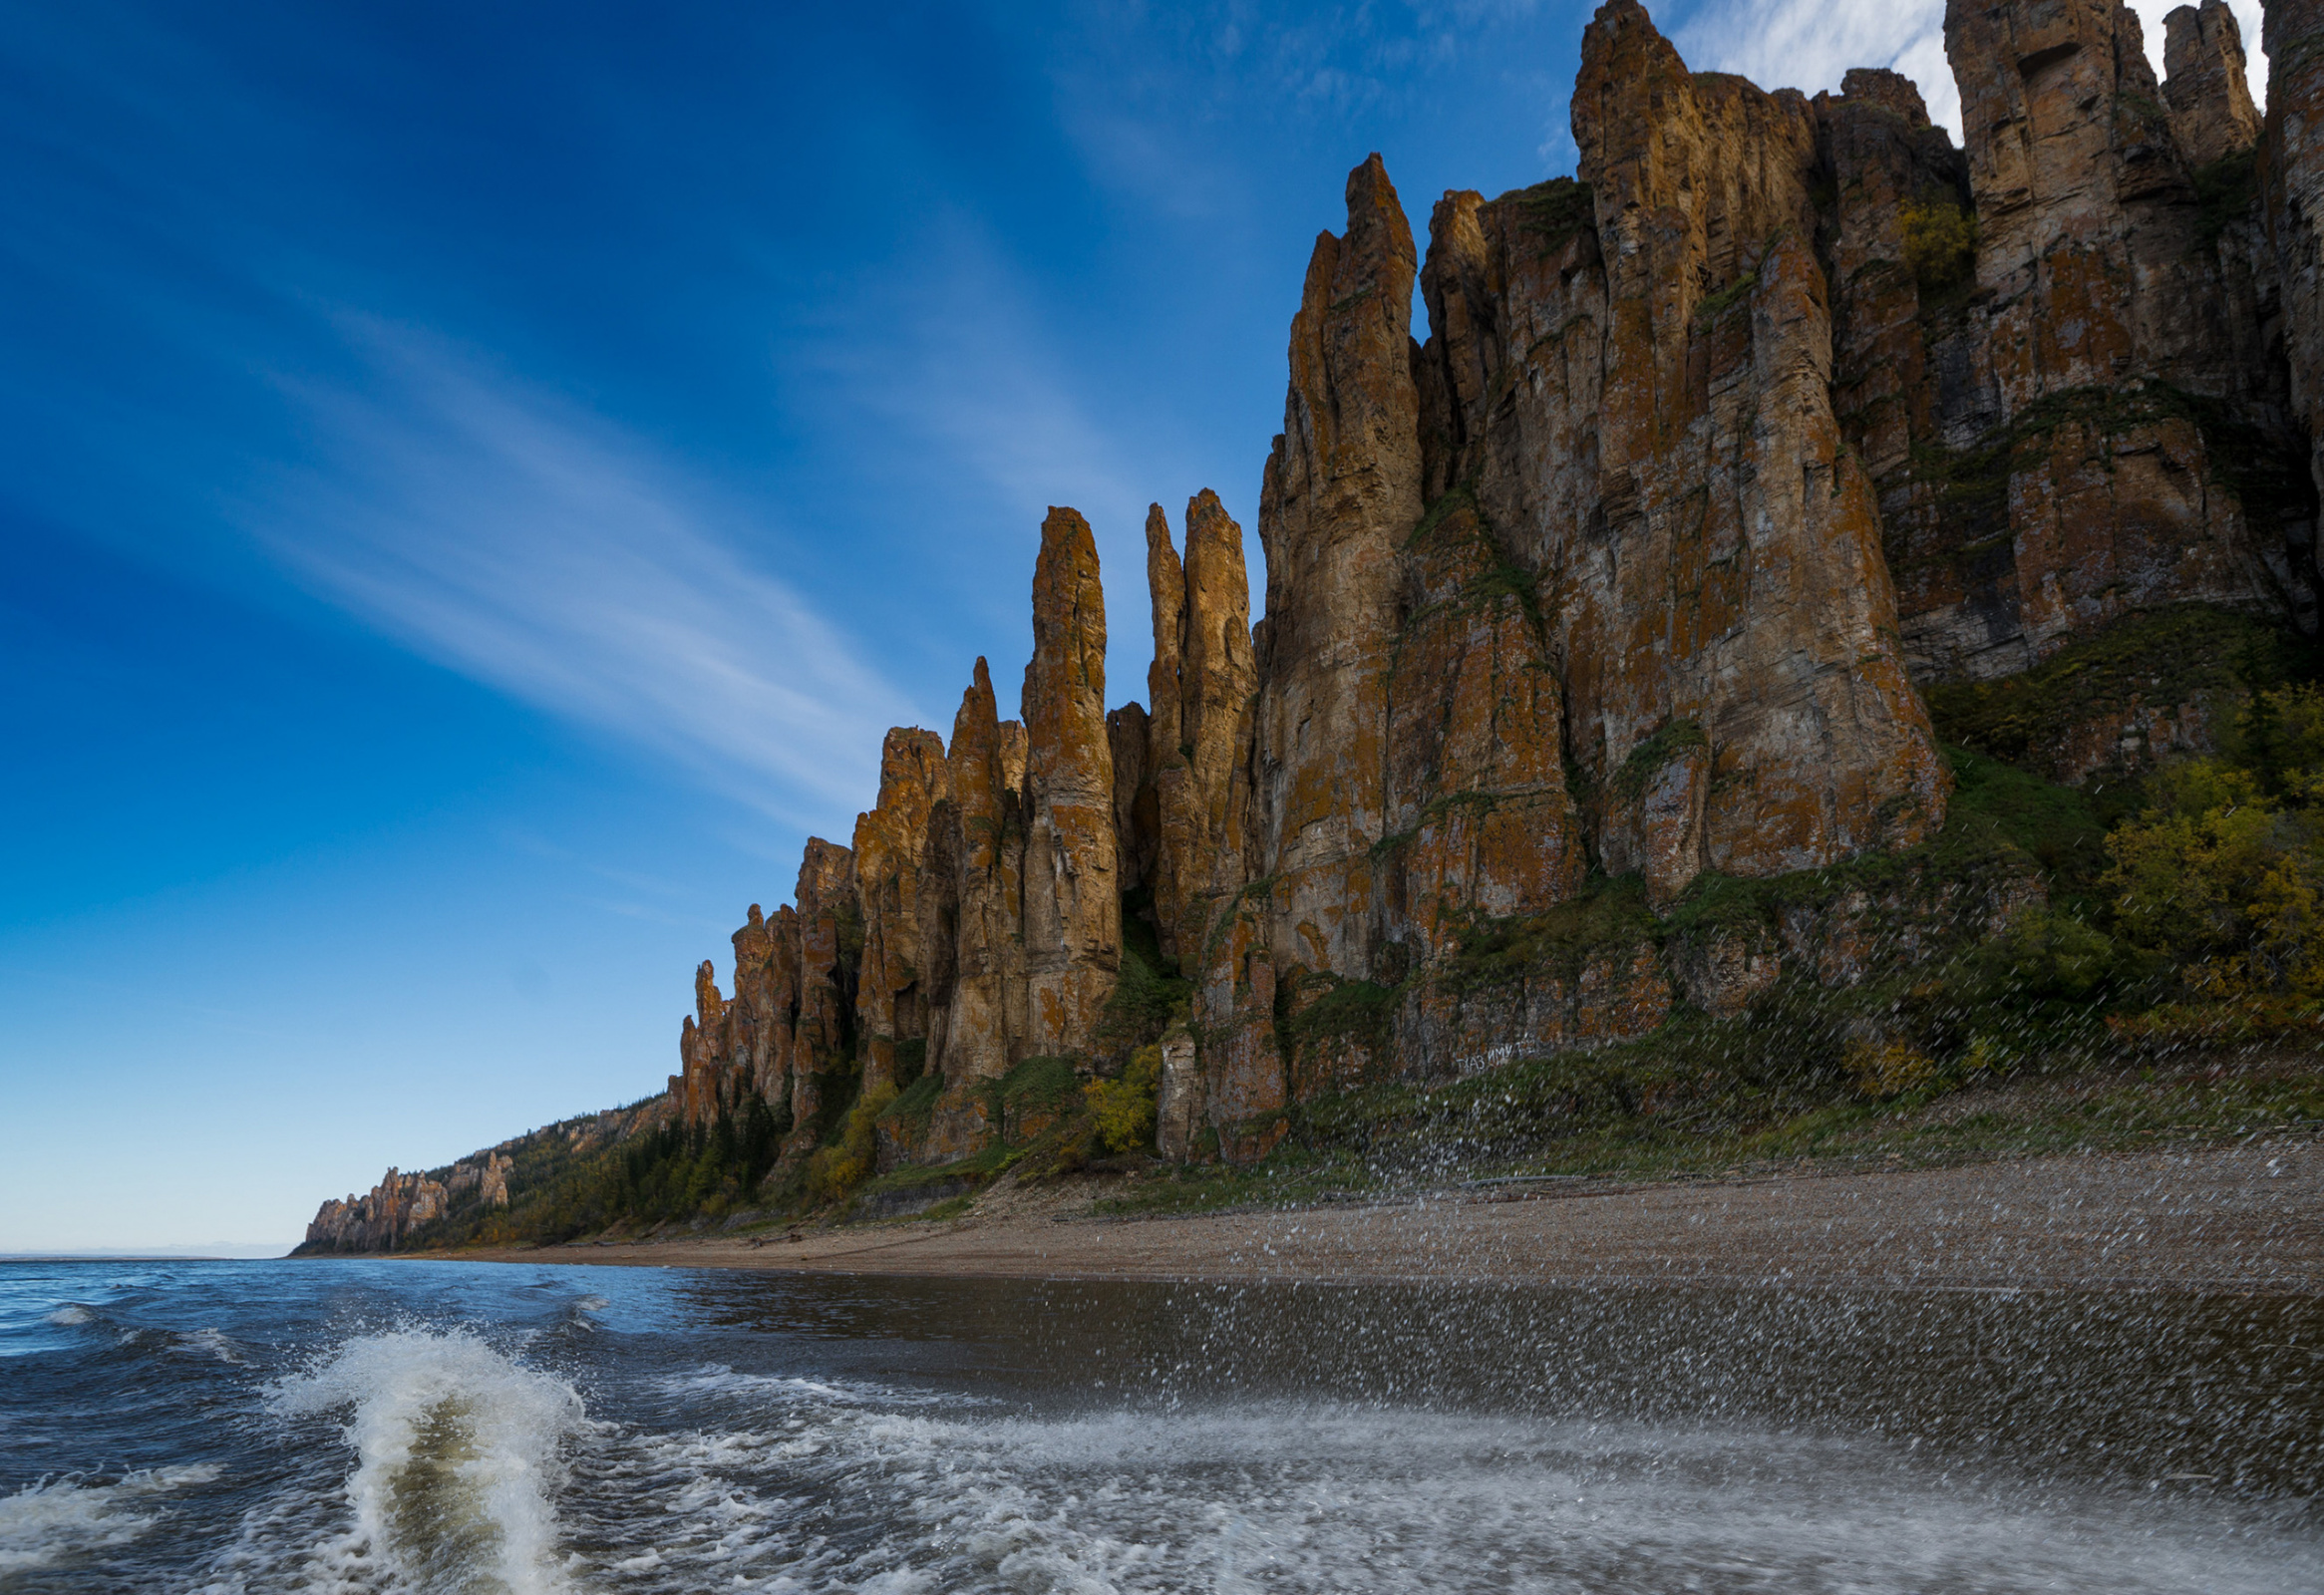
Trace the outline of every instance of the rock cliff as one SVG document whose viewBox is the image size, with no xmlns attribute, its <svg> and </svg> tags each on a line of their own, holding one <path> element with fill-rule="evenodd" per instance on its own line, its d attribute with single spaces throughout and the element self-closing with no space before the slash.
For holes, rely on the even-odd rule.
<svg viewBox="0 0 2324 1595">
<path fill-rule="evenodd" d="M 950 731 L 890 730 L 876 802 L 845 847 L 810 840 L 792 905 L 737 930 L 732 998 L 703 964 L 662 1112 L 695 1134 L 762 1109 L 779 1127 L 785 1167 L 840 1143 L 841 1111 L 874 1100 L 884 1163 L 961 1159 L 1055 1113 L 1055 1081 L 1114 1074 L 1147 1047 L 1164 1156 L 1252 1159 L 1277 1142 L 1291 1106 L 1378 1078 L 1440 1077 L 1654 1032 L 1676 1013 L 1743 1014 L 1785 980 L 1841 988 L 1957 934 L 1992 935 L 2041 891 L 2021 876 L 1944 877 L 1937 838 L 1953 793 L 1928 700 L 2014 680 L 2174 615 L 2314 632 L 2324 372 L 2324 4 L 2267 5 L 2268 114 L 2254 112 L 2236 22 L 2220 0 L 2172 12 L 2158 84 L 2134 15 L 2115 0 L 1952 0 L 1944 32 L 1968 134 L 1958 150 L 1897 73 L 1862 69 L 1817 97 L 1691 70 L 1636 0 L 1609 0 L 1586 27 L 1571 112 L 1579 171 L 1494 198 L 1456 189 L 1431 206 L 1425 257 L 1378 155 L 1349 173 L 1343 229 L 1317 238 L 1289 330 L 1284 420 L 1258 481 L 1266 603 L 1252 624 L 1243 532 L 1211 490 L 1145 524 L 1153 654 L 1145 704 L 1106 705 L 1107 624 L 1095 536 L 1078 511 L 1053 507 L 1041 529 L 1021 724 L 1001 721 L 982 658 Z M 2213 677 L 2156 668 L 2120 702 L 2087 696 L 2028 762 L 2069 783 L 2210 745 L 2221 701 Z M 439 1197 L 429 1179 L 393 1173 L 371 1196 L 327 1205 L 314 1233 L 331 1247 L 395 1243 Z M 1729 882 L 1790 882 L 1780 915 L 1747 923 L 1705 910 Z"/>
</svg>

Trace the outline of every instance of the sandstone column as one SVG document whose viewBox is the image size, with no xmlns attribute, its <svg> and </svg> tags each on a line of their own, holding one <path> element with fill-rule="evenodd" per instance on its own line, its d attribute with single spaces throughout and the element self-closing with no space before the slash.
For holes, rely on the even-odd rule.
<svg viewBox="0 0 2324 1595">
<path fill-rule="evenodd" d="M 2249 92 L 2247 59 L 2235 17 L 2223 0 L 2202 0 L 2200 7 L 2184 4 L 2166 15 L 2164 95 L 2181 155 L 2190 163 L 2199 166 L 2254 148 L 2259 138 L 2259 118 Z"/>
<path fill-rule="evenodd" d="M 1250 752 L 1256 672 L 1250 645 L 1248 586 L 1241 531 L 1213 492 L 1205 488 L 1187 504 L 1183 593 L 1175 603 L 1155 602 L 1158 627 L 1166 619 L 1177 628 L 1174 638 L 1156 637 L 1158 659 L 1166 652 L 1176 662 L 1171 681 L 1155 684 L 1175 694 L 1166 715 L 1179 740 L 1160 760 L 1155 774 L 1158 837 L 1155 899 L 1163 953 L 1191 964 L 1223 900 L 1246 879 Z M 1176 558 L 1158 574 L 1182 574 Z"/>
<path fill-rule="evenodd" d="M 925 1035 L 925 992 L 918 984 L 920 923 L 917 896 L 930 809 L 948 794 L 948 767 L 941 737 L 930 731 L 894 727 L 883 741 L 880 789 L 874 809 L 857 817 L 853 852 L 863 931 L 856 999 L 856 1019 L 865 1089 L 896 1083 L 896 1045 Z"/>
<path fill-rule="evenodd" d="M 1023 985 L 1022 900 L 1021 879 L 1026 837 L 1018 794 L 1008 780 L 1006 745 L 985 660 L 980 657 L 956 718 L 948 763 L 948 782 L 957 836 L 951 995 L 945 1018 L 940 1059 L 930 1059 L 952 1088 L 1002 1076 L 1015 1060 L 1009 987 Z"/>
<path fill-rule="evenodd" d="M 1106 621 L 1094 535 L 1078 511 L 1052 507 L 1045 522 L 1033 590 L 1034 647 L 1022 694 L 1026 743 L 1024 784 L 1026 823 L 1023 932 L 1029 1027 L 1026 1044 L 1032 1055 L 1060 1056 L 1086 1053 L 1120 968 L 1120 887 L 1117 870 L 1113 759 L 1104 706 Z"/>
<path fill-rule="evenodd" d="M 861 923 L 850 850 L 817 836 L 806 842 L 796 893 L 801 948 L 799 1010 L 792 1055 L 792 1128 L 785 1154 L 797 1155 L 814 1147 L 822 1108 L 824 1077 L 846 1066 L 852 1057 L 854 975 L 861 944 Z"/>
<path fill-rule="evenodd" d="M 1291 334 L 1285 425 L 1266 464 L 1258 524 L 1269 570 L 1266 615 L 1259 630 L 1256 778 L 1259 868 L 1277 879 L 1272 943 L 1279 960 L 1359 978 L 1371 972 L 1374 876 L 1369 850 L 1382 834 L 1388 664 L 1397 631 L 1398 550 L 1421 514 L 1421 457 L 1409 330 L 1416 247 L 1395 190 L 1376 154 L 1351 173 L 1346 186 L 1347 230 L 1318 236 Z"/>
<path fill-rule="evenodd" d="M 2312 477 L 2320 495 L 2324 495 L 2324 0 L 2265 0 L 2264 47 L 2269 60 L 2269 102 L 2261 160 L 2269 229 L 2279 270 L 2293 409 L 2310 440 Z"/>
</svg>

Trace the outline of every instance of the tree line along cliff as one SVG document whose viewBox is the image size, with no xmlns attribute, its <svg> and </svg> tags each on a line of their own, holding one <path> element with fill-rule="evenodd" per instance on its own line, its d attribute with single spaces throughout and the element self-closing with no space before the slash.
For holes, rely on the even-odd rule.
<svg viewBox="0 0 2324 1595">
<path fill-rule="evenodd" d="M 1866 69 L 1815 97 L 1689 69 L 1635 0 L 1609 0 L 1586 28 L 1571 113 L 1579 172 L 1494 198 L 1448 191 L 1431 210 L 1425 254 L 1377 155 L 1348 176 L 1345 229 L 1318 236 L 1291 328 L 1284 424 L 1265 461 L 1258 509 L 1266 603 L 1251 623 L 1244 533 L 1209 490 L 1146 523 L 1154 657 L 1143 702 L 1107 710 L 1107 619 L 1092 529 L 1069 507 L 1043 522 L 1019 721 L 1003 721 L 981 658 L 949 731 L 889 730 L 876 800 L 846 844 L 810 839 L 791 901 L 736 931 L 729 990 L 705 961 L 665 1095 L 570 1134 L 560 1126 L 480 1155 L 492 1171 L 524 1150 L 547 1178 L 596 1147 L 607 1201 L 676 1214 L 702 1193 L 665 1170 L 719 1141 L 728 1184 L 837 1190 L 878 1170 L 955 1164 L 1037 1134 L 1092 1087 L 1130 1079 L 1160 1157 L 1249 1162 L 1269 1155 L 1306 1105 L 1383 1079 L 1442 1080 L 1750 1015 L 1794 992 L 1844 993 L 2035 934 L 2057 964 L 2108 858 L 1995 816 L 2000 793 L 2104 828 L 2169 760 L 2251 750 L 2255 704 L 2289 725 L 2308 710 L 2283 692 L 2317 626 L 2316 504 L 2324 473 L 2324 0 L 2269 0 L 2267 115 L 2255 112 L 2236 23 L 2220 0 L 2171 12 L 2158 83 L 2133 12 L 2112 0 L 1949 0 L 1944 30 L 1966 137 L 1957 149 L 1905 77 Z M 372 1196 L 326 1205 L 309 1237 L 318 1250 L 394 1246 L 450 1209 L 446 1180 L 394 1173 Z M 1858 1002 L 1835 1033 L 1865 1067 L 1970 1043 L 1959 990 L 1919 1034 Z M 2310 997 L 2296 950 L 2260 998 Z M 2146 1007 L 2189 996 L 2147 980 Z"/>
</svg>

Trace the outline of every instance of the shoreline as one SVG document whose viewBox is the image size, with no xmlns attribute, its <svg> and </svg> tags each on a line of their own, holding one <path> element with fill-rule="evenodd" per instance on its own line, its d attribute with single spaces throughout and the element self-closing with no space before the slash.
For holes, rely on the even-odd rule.
<svg viewBox="0 0 2324 1595">
<path fill-rule="evenodd" d="M 904 1218 L 815 1229 L 368 1256 L 415 1260 L 711 1268 L 922 1277 L 1156 1282 L 1868 1287 L 2324 1294 L 2324 1138 L 2282 1134 L 2225 1147 L 2127 1153 L 2075 1153 L 1883 1171 L 1788 1171 L 1686 1180 L 1453 1190 L 1293 1208 L 1115 1217 L 1088 1210 L 1113 1188 L 1098 1180 L 1020 1187 L 1002 1180 L 964 1217 L 934 1222 Z"/>
</svg>

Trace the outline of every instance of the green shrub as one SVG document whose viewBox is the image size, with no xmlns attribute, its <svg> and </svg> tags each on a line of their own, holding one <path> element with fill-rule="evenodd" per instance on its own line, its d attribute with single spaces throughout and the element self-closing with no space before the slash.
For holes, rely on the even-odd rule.
<svg viewBox="0 0 2324 1595">
<path fill-rule="evenodd" d="M 1964 282 L 1973 273 L 1978 239 L 1977 219 L 1948 192 L 1933 188 L 1901 211 L 1903 250 L 1919 288 L 1937 294 Z"/>
<path fill-rule="evenodd" d="M 1877 1041 L 1859 1041 L 1849 1044 L 1843 1056 L 1843 1065 L 1857 1092 L 1875 1100 L 1887 1100 L 1938 1083 L 1940 1072 L 1933 1059 L 1907 1039 L 1885 1038 Z"/>
<path fill-rule="evenodd" d="M 1119 979 L 1103 1010 L 1093 1039 L 1100 1054 L 1115 1058 L 1157 1040 L 1174 1018 L 1182 1018 L 1190 1011 L 1193 984 L 1177 976 L 1177 966 L 1162 957 L 1151 926 L 1127 913 L 1124 919 L 1124 942 Z"/>
<path fill-rule="evenodd" d="M 847 1112 L 837 1145 L 821 1148 L 809 1159 L 806 1172 L 806 1191 L 812 1199 L 826 1203 L 842 1199 L 872 1173 L 876 1154 L 875 1122 L 881 1112 L 896 1100 L 898 1094 L 893 1086 L 881 1084 L 862 1092 Z"/>
<path fill-rule="evenodd" d="M 2112 866 L 2102 878 L 2119 932 L 2161 963 L 2182 994 L 2201 1005 L 2313 1004 L 2324 997 L 2324 818 L 2310 804 L 2324 782 L 2324 694 L 2309 684 L 2261 692 L 2235 727 L 2241 758 L 2192 759 L 2164 768 L 2149 784 L 2150 804 L 2107 839 Z"/>
<path fill-rule="evenodd" d="M 915 1136 L 924 1129 L 944 1089 L 944 1081 L 939 1073 L 921 1073 L 889 1104 L 880 1116 L 905 1127 Z"/>
<path fill-rule="evenodd" d="M 1162 1064 L 1160 1045 L 1147 1045 L 1134 1052 L 1120 1080 L 1091 1082 L 1083 1088 L 1100 1140 L 1112 1151 L 1125 1152 L 1151 1145 L 1155 1134 Z"/>
</svg>

